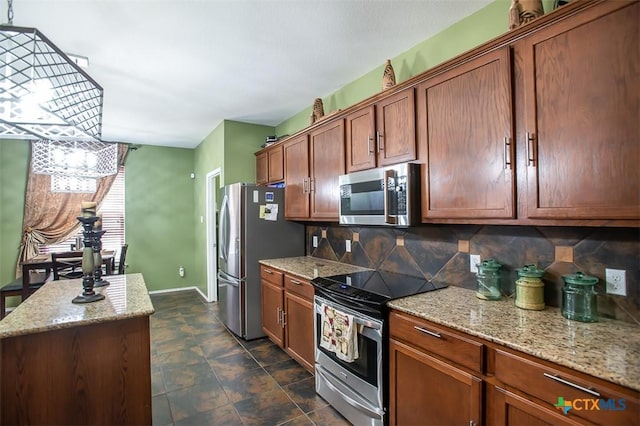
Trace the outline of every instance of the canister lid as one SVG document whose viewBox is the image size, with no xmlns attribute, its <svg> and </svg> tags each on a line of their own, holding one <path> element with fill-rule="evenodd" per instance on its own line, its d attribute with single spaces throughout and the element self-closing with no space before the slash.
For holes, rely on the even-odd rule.
<svg viewBox="0 0 640 426">
<path fill-rule="evenodd" d="M 537 268 L 538 267 L 534 264 L 529 264 L 531 265 L 526 265 L 521 268 L 516 270 L 519 276 L 521 277 L 540 278 L 544 275 L 545 271 Z"/>
<path fill-rule="evenodd" d="M 564 281 L 569 284 L 586 285 L 593 285 L 598 283 L 599 279 L 596 277 L 586 275 L 582 272 L 576 272 L 575 274 L 563 275 L 562 277 Z"/>
<path fill-rule="evenodd" d="M 493 259 L 487 259 L 476 265 L 477 267 L 479 272 L 483 273 L 490 272 L 494 272 L 498 271 L 501 267 L 502 265 Z"/>
</svg>

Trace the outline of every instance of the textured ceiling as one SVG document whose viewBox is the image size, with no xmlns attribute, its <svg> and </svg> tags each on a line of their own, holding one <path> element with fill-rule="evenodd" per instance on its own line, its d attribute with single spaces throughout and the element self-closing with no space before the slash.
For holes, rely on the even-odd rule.
<svg viewBox="0 0 640 426">
<path fill-rule="evenodd" d="M 18 0 L 14 0 L 14 25 L 38 28 L 64 52 L 90 57 L 89 73 L 104 89 L 103 140 L 177 147 L 196 147 L 224 118 L 274 126 L 312 104 L 314 98 L 326 96 L 429 37 L 488 4 L 492 0 L 291 0 Z M 1 12 L 5 23 L 7 3 L 3 0 Z"/>
</svg>

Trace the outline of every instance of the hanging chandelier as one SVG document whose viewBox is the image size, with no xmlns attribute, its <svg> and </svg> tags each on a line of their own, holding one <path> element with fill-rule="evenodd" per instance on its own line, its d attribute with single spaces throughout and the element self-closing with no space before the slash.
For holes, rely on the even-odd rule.
<svg viewBox="0 0 640 426">
<path fill-rule="evenodd" d="M 117 173 L 117 162 L 118 144 L 101 142 L 83 141 L 37 140 L 32 143 L 32 161 L 31 165 L 33 173 L 40 174 L 71 176 L 89 178 L 99 178 Z"/>
<path fill-rule="evenodd" d="M 102 127 L 103 88 L 98 84 L 70 58 L 35 28 L 13 27 L 13 0 L 8 0 L 8 25 L 0 24 L 0 138 L 30 139 L 81 140 L 100 140 Z"/>
</svg>

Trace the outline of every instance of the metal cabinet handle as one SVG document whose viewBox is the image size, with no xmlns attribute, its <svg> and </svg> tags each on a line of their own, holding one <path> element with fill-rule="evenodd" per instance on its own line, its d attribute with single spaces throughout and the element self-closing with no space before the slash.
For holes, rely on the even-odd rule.
<svg viewBox="0 0 640 426">
<path fill-rule="evenodd" d="M 277 319 L 277 323 L 280 324 L 281 322 L 281 308 L 279 307 L 277 307 L 276 314 Z"/>
<path fill-rule="evenodd" d="M 303 180 L 303 193 L 305 194 L 309 193 L 309 183 L 308 179 L 310 178 L 305 177 Z"/>
<path fill-rule="evenodd" d="M 302 285 L 302 282 L 297 280 L 291 279 L 290 278 L 290 282 L 293 284 L 300 285 Z"/>
<path fill-rule="evenodd" d="M 383 150 L 384 150 L 384 147 L 382 143 L 381 142 L 382 137 L 383 139 L 383 135 L 379 132 L 381 131 L 376 131 L 377 145 L 377 151 L 378 153 Z"/>
<path fill-rule="evenodd" d="M 368 153 L 369 155 L 373 154 L 374 151 L 371 149 L 371 145 L 372 139 L 371 135 L 368 135 L 367 142 L 368 149 Z"/>
<path fill-rule="evenodd" d="M 428 330 L 418 326 L 414 326 L 414 329 L 431 336 L 438 338 L 442 338 L 441 334 Z"/>
<path fill-rule="evenodd" d="M 527 132 L 526 134 L 527 140 L 527 144 L 526 146 L 527 150 L 527 154 L 528 166 L 535 166 L 536 157 L 535 150 L 535 135 L 536 134 Z"/>
<path fill-rule="evenodd" d="M 314 192 L 315 192 L 315 179 L 313 179 L 309 178 L 309 193 Z"/>
<path fill-rule="evenodd" d="M 268 269 L 264 269 L 264 272 L 268 274 L 273 274 L 273 273 L 272 271 Z"/>
<path fill-rule="evenodd" d="M 560 377 L 556 375 L 552 375 L 547 373 L 543 373 L 544 376 L 548 378 L 559 382 L 587 393 L 594 396 L 599 398 L 601 395 L 597 392 L 593 390 L 579 385 L 571 382 Z"/>
<path fill-rule="evenodd" d="M 511 169 L 512 162 L 511 155 L 511 140 L 509 137 L 505 137 L 504 140 L 504 156 L 505 168 L 507 169 Z"/>
<path fill-rule="evenodd" d="M 282 327 L 284 328 L 286 325 L 286 317 L 287 313 L 283 310 L 282 311 Z"/>
</svg>

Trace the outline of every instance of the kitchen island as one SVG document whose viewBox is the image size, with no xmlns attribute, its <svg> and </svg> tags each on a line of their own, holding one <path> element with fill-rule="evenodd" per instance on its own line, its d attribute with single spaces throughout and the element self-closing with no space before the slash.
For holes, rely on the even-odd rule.
<svg viewBox="0 0 640 426">
<path fill-rule="evenodd" d="M 48 282 L 0 322 L 1 377 L 0 411 L 0 424 L 151 424 L 150 336 L 149 329 L 149 317 L 154 311 L 142 274 L 105 276 L 111 284 L 95 290 L 107 296 L 104 300 L 86 304 L 74 304 L 70 301 L 83 291 L 81 279 Z"/>
</svg>

